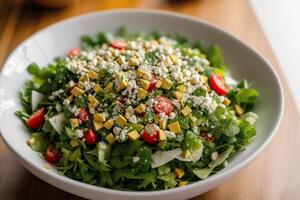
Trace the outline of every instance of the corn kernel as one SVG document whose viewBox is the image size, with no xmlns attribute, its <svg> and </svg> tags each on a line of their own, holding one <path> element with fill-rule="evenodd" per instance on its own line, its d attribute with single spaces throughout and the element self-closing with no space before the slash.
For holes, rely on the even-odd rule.
<svg viewBox="0 0 300 200">
<path fill-rule="evenodd" d="M 154 123 L 158 124 L 160 120 L 160 114 L 156 114 L 155 116 L 154 114 Z"/>
<path fill-rule="evenodd" d="M 165 119 L 163 119 L 159 121 L 159 127 L 164 130 L 165 129 L 167 124 L 167 120 Z"/>
<path fill-rule="evenodd" d="M 140 83 L 143 89 L 144 88 L 146 90 L 148 90 L 150 83 L 149 81 L 144 79 L 140 79 Z"/>
<path fill-rule="evenodd" d="M 146 105 L 145 104 L 141 104 L 134 109 L 135 111 L 136 112 L 140 114 L 145 112 L 146 110 Z"/>
<path fill-rule="evenodd" d="M 95 107 L 99 105 L 99 102 L 93 95 L 89 94 L 87 98 L 89 102 L 90 103 Z"/>
<path fill-rule="evenodd" d="M 116 123 L 119 127 L 123 128 L 125 125 L 127 121 L 125 117 L 121 115 L 119 115 L 116 119 Z"/>
<path fill-rule="evenodd" d="M 183 169 L 179 168 L 175 168 L 175 173 L 177 178 L 181 179 L 184 175 L 185 173 Z"/>
<path fill-rule="evenodd" d="M 80 89 L 80 88 L 76 86 L 71 90 L 71 94 L 75 96 L 79 96 L 84 93 L 84 90 Z"/>
<path fill-rule="evenodd" d="M 90 103 L 88 103 L 88 109 L 90 113 L 94 113 L 95 111 L 95 110 L 94 106 Z"/>
<path fill-rule="evenodd" d="M 175 91 L 174 93 L 173 91 L 173 96 L 180 101 L 183 99 L 183 93 L 179 91 Z"/>
<path fill-rule="evenodd" d="M 105 137 L 105 140 L 110 144 L 116 143 L 114 142 L 116 141 L 114 135 L 111 133 L 109 134 Z"/>
<path fill-rule="evenodd" d="M 103 122 L 99 122 L 93 121 L 94 129 L 97 131 L 103 128 L 104 124 L 103 126 Z"/>
<path fill-rule="evenodd" d="M 28 145 L 30 146 L 34 144 L 35 140 L 35 138 L 30 138 L 27 142 Z"/>
<path fill-rule="evenodd" d="M 137 69 L 136 71 L 136 75 L 139 77 L 144 77 L 142 76 L 148 72 L 143 71 L 145 70 Z"/>
<path fill-rule="evenodd" d="M 137 93 L 137 97 L 140 99 L 145 99 L 148 93 L 145 89 L 141 88 L 138 88 Z"/>
<path fill-rule="evenodd" d="M 168 125 L 169 130 L 175 133 L 175 134 L 180 133 L 181 133 L 181 129 L 180 125 L 178 121 L 177 121 L 175 122 L 174 122 Z"/>
<path fill-rule="evenodd" d="M 164 141 L 160 141 L 158 144 L 158 146 L 162 149 L 164 149 L 166 145 L 167 141 L 168 140 L 162 140 Z"/>
<path fill-rule="evenodd" d="M 184 158 L 187 158 L 191 156 L 191 152 L 188 150 L 184 150 L 182 154 L 183 159 Z"/>
<path fill-rule="evenodd" d="M 93 89 L 93 91 L 97 93 L 101 91 L 102 88 L 101 88 L 99 84 L 96 84 Z"/>
<path fill-rule="evenodd" d="M 70 119 L 71 128 L 74 129 L 79 126 L 79 120 L 77 119 Z"/>
<path fill-rule="evenodd" d="M 70 141 L 70 144 L 73 148 L 79 146 L 79 142 L 77 140 L 73 139 Z"/>
<path fill-rule="evenodd" d="M 128 64 L 135 67 L 139 65 L 139 63 L 138 59 L 134 58 L 130 58 L 128 63 L 130 63 Z"/>
<path fill-rule="evenodd" d="M 81 76 L 79 80 L 82 82 L 89 81 L 89 77 L 88 74 L 84 74 L 86 75 Z"/>
<path fill-rule="evenodd" d="M 162 81 L 161 80 L 157 80 L 155 86 L 156 88 L 160 88 L 162 85 Z"/>
<path fill-rule="evenodd" d="M 116 91 L 118 92 L 127 87 L 128 83 L 127 81 L 121 81 L 118 85 Z"/>
<path fill-rule="evenodd" d="M 114 75 L 117 80 L 122 80 L 124 76 L 124 73 L 120 72 L 115 72 Z"/>
<path fill-rule="evenodd" d="M 181 112 L 184 116 L 188 116 L 192 111 L 192 110 L 189 106 L 185 106 L 181 111 Z"/>
<path fill-rule="evenodd" d="M 88 77 L 91 79 L 97 79 L 98 77 L 98 73 L 97 73 L 93 71 L 89 71 L 88 73 Z"/>
<path fill-rule="evenodd" d="M 179 187 L 182 187 L 188 185 L 188 181 L 180 181 L 178 184 Z"/>
<path fill-rule="evenodd" d="M 141 77 L 146 80 L 151 80 L 152 79 L 152 75 L 149 73 L 147 72 Z"/>
<path fill-rule="evenodd" d="M 98 122 L 102 122 L 106 121 L 106 113 L 102 112 L 104 113 L 98 113 L 94 114 L 94 121 Z"/>
<path fill-rule="evenodd" d="M 170 58 L 173 63 L 173 64 L 177 64 L 178 63 L 178 59 L 177 56 L 172 54 L 171 56 L 170 54 Z"/>
<path fill-rule="evenodd" d="M 182 84 L 181 86 L 180 84 L 177 88 L 178 91 L 185 93 L 187 91 L 186 87 Z"/>
<path fill-rule="evenodd" d="M 129 131 L 128 136 L 129 140 L 132 141 L 138 140 L 140 138 L 140 134 L 135 130 L 130 132 Z"/>
<path fill-rule="evenodd" d="M 244 113 L 244 109 L 238 105 L 236 103 L 234 106 L 236 114 L 239 116 L 243 114 Z"/>
<path fill-rule="evenodd" d="M 69 102 L 72 102 L 74 98 L 74 97 L 75 96 L 71 95 L 66 98 Z"/>
<path fill-rule="evenodd" d="M 167 89 L 168 90 L 172 87 L 173 83 L 170 79 L 163 79 L 162 86 L 160 86 L 164 89 Z"/>
<path fill-rule="evenodd" d="M 111 118 L 110 120 L 108 120 L 104 123 L 104 127 L 109 130 L 110 129 L 111 129 L 114 124 L 114 122 Z"/>
<path fill-rule="evenodd" d="M 109 82 L 104 89 L 104 93 L 108 93 L 111 92 L 111 91 L 113 87 L 113 83 L 111 82 Z"/>
<path fill-rule="evenodd" d="M 223 105 L 229 106 L 231 103 L 230 99 L 229 99 L 226 97 L 225 96 L 223 103 L 225 104 Z"/>
<path fill-rule="evenodd" d="M 159 141 L 163 141 L 167 139 L 164 131 L 163 130 L 159 130 Z"/>
<path fill-rule="evenodd" d="M 80 88 L 80 89 L 84 89 L 85 87 L 83 83 L 84 82 L 79 82 L 79 84 L 78 82 L 76 86 Z"/>
</svg>

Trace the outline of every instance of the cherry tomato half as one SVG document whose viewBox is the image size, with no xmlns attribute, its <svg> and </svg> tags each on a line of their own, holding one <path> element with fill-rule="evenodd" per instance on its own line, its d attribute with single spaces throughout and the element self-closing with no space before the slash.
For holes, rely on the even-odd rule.
<svg viewBox="0 0 300 200">
<path fill-rule="evenodd" d="M 211 88 L 219 95 L 226 95 L 228 93 L 228 89 L 222 76 L 216 74 L 212 74 L 210 77 L 209 81 L 210 83 Z"/>
<path fill-rule="evenodd" d="M 143 131 L 141 136 L 144 142 L 149 144 L 153 144 L 157 142 L 159 137 L 159 131 L 158 127 L 154 124 L 151 124 L 147 125 Z"/>
<path fill-rule="evenodd" d="M 79 114 L 78 114 L 77 118 L 79 118 L 79 120 L 83 123 L 89 120 L 89 113 L 86 108 L 80 108 Z"/>
<path fill-rule="evenodd" d="M 41 108 L 32 114 L 26 121 L 27 126 L 32 129 L 36 129 L 38 128 L 44 123 L 45 119 L 46 109 L 43 107 Z"/>
<path fill-rule="evenodd" d="M 172 111 L 173 111 L 174 107 L 171 100 L 166 97 L 162 96 L 157 96 L 155 100 L 153 108 L 156 114 L 161 113 L 165 113 L 168 117 Z"/>
<path fill-rule="evenodd" d="M 115 49 L 121 50 L 125 47 L 125 43 L 126 42 L 122 41 L 114 40 L 116 41 L 112 41 L 110 45 L 112 46 L 110 47 L 113 47 Z"/>
<path fill-rule="evenodd" d="M 96 144 L 96 143 L 98 140 L 98 136 L 96 132 L 91 129 L 88 129 L 85 133 L 83 137 L 84 137 L 86 145 L 87 144 L 92 145 Z"/>
<path fill-rule="evenodd" d="M 79 48 L 73 48 L 69 50 L 67 54 L 68 57 L 73 57 L 77 56 L 81 54 L 81 49 Z"/>
<path fill-rule="evenodd" d="M 50 144 L 47 149 L 45 154 L 45 158 L 48 162 L 53 163 L 53 164 L 58 162 L 60 160 L 61 156 L 61 154 L 57 148 L 52 144 Z"/>
<path fill-rule="evenodd" d="M 149 86 L 148 89 L 148 91 L 151 92 L 155 89 L 155 87 L 157 80 L 155 76 L 152 76 L 152 80 L 151 78 Z"/>
</svg>

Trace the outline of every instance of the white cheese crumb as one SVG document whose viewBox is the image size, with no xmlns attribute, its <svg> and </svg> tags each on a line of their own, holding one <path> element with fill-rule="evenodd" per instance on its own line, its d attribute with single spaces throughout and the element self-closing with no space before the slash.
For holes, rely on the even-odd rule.
<svg viewBox="0 0 300 200">
<path fill-rule="evenodd" d="M 176 118 L 176 113 L 172 112 L 171 111 L 169 118 L 170 119 L 172 120 Z"/>
<path fill-rule="evenodd" d="M 82 138 L 84 134 L 82 130 L 77 129 L 77 130 L 74 131 L 74 135 L 78 138 Z"/>
<path fill-rule="evenodd" d="M 133 115 L 127 120 L 132 123 L 137 123 L 137 117 L 134 115 Z"/>
<path fill-rule="evenodd" d="M 211 155 L 211 160 L 213 161 L 217 160 L 218 156 L 218 152 L 213 152 Z"/>
<path fill-rule="evenodd" d="M 113 132 L 115 135 L 115 136 L 119 135 L 122 129 L 119 127 L 117 126 L 113 128 Z"/>
<path fill-rule="evenodd" d="M 176 137 L 176 134 L 174 132 L 168 131 L 164 131 L 166 135 L 167 138 L 171 139 Z"/>
<path fill-rule="evenodd" d="M 140 157 L 136 156 L 131 157 L 133 158 L 133 163 L 137 163 L 140 159 Z"/>
</svg>

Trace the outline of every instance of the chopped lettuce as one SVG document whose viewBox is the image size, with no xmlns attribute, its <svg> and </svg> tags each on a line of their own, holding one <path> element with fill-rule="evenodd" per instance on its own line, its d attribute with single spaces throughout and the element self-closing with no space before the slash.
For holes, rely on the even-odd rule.
<svg viewBox="0 0 300 200">
<path fill-rule="evenodd" d="M 247 88 L 243 88 L 242 90 L 241 88 L 235 96 L 235 99 L 236 103 L 242 107 L 246 110 L 252 109 L 257 100 L 259 96 L 259 93 L 254 89 Z"/>
<path fill-rule="evenodd" d="M 162 175 L 158 176 L 157 179 L 164 181 L 164 188 L 166 189 L 173 188 L 177 185 L 176 176 L 174 172 L 169 172 L 169 173 Z"/>
<path fill-rule="evenodd" d="M 209 163 L 208 167 L 202 168 L 195 168 L 193 171 L 193 172 L 197 177 L 201 179 L 205 179 L 211 174 L 214 169 L 215 168 L 223 163 L 228 158 L 232 151 L 233 151 L 234 147 L 233 145 L 230 145 L 223 153 L 219 155 L 219 156 L 216 160 Z"/>
</svg>

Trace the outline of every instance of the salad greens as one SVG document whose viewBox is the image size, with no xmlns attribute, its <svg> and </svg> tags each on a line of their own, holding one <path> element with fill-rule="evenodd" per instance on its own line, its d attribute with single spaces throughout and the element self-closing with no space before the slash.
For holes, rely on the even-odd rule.
<svg viewBox="0 0 300 200">
<path fill-rule="evenodd" d="M 27 71 L 32 75 L 32 79 L 26 82 L 20 93 L 23 109 L 15 113 L 23 120 L 31 134 L 27 144 L 35 151 L 42 153 L 47 161 L 53 164 L 61 174 L 84 183 L 121 190 L 159 190 L 183 186 L 196 181 L 207 178 L 225 167 L 233 156 L 251 142 L 256 134 L 254 124 L 258 116 L 252 111 L 260 94 L 245 80 L 238 82 L 227 76 L 227 70 L 220 48 L 214 45 L 205 49 L 201 42 L 192 44 L 184 37 L 156 32 L 148 34 L 140 33 L 131 33 L 125 28 L 121 28 L 116 34 L 101 32 L 95 36 L 86 35 L 82 36 L 81 48 L 72 48 L 65 57 L 59 58 L 45 68 L 33 63 L 28 66 Z"/>
</svg>

